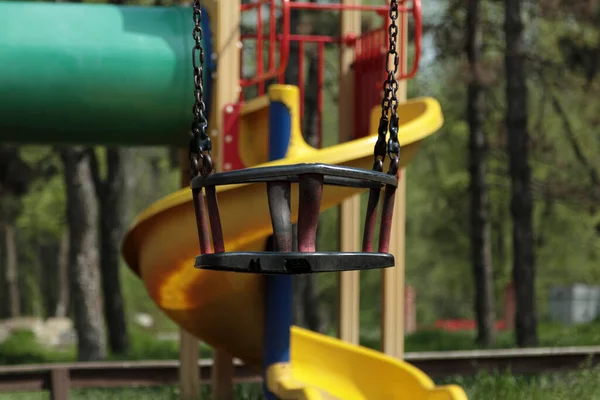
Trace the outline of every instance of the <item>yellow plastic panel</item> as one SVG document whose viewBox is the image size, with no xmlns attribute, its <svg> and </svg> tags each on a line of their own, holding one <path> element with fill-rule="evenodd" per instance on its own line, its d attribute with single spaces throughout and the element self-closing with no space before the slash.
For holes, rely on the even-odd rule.
<svg viewBox="0 0 600 400">
<path fill-rule="evenodd" d="M 332 399 L 355 400 L 467 400 L 465 393 L 460 387 L 453 385 L 435 387 L 434 382 L 421 371 L 410 364 L 376 351 L 344 342 L 340 340 L 316 333 L 297 327 L 292 327 L 291 364 L 276 364 L 267 370 L 267 386 L 278 398 L 288 400 L 323 400 Z"/>
</svg>

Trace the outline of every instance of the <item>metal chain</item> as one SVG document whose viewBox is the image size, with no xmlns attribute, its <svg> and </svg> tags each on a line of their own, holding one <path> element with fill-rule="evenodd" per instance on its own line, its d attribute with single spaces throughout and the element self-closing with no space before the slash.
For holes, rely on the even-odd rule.
<svg viewBox="0 0 600 400">
<path fill-rule="evenodd" d="M 204 66 L 204 50 L 202 46 L 203 35 L 202 24 L 202 13 L 201 0 L 193 0 L 193 13 L 194 27 L 192 33 L 193 38 L 195 42 L 192 52 L 192 59 L 195 89 L 194 90 L 193 121 L 191 125 L 191 137 L 189 146 L 190 172 L 191 179 L 199 174 L 205 176 L 211 173 L 213 169 L 211 154 L 211 140 L 207 132 L 207 128 L 208 124 L 206 114 L 206 108 L 203 97 L 204 93 L 203 68 Z"/>
<path fill-rule="evenodd" d="M 388 173 L 396 175 L 398 170 L 400 147 L 398 139 L 398 122 L 397 109 L 398 105 L 397 92 L 399 84 L 397 79 L 397 75 L 400 59 L 397 48 L 398 27 L 396 23 L 399 15 L 399 0 L 391 0 L 389 12 L 390 24 L 388 28 L 389 38 L 389 45 L 386 60 L 386 66 L 387 76 L 383 86 L 384 93 L 381 104 L 382 112 L 378 129 L 378 139 L 375 145 L 374 152 L 375 163 L 372 169 L 382 172 L 387 146 L 387 152 L 390 158 L 390 168 Z M 389 128 L 390 136 L 386 147 L 386 135 Z M 391 109 L 391 116 L 388 121 L 388 116 Z M 389 66 L 393 63 L 393 67 Z"/>
</svg>

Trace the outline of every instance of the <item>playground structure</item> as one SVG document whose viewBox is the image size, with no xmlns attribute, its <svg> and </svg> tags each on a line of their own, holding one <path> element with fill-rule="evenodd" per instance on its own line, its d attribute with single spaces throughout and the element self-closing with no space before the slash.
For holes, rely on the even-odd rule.
<svg viewBox="0 0 600 400">
<path fill-rule="evenodd" d="M 232 356 L 263 371 L 268 395 L 284 399 L 397 399 L 465 399 L 462 389 L 452 386 L 436 388 L 428 376 L 401 360 L 403 351 L 402 319 L 405 167 L 413 160 L 422 141 L 442 125 L 440 105 L 431 97 L 408 100 L 398 106 L 402 177 L 398 189 L 389 252 L 394 255 L 396 267 L 383 270 L 382 353 L 358 347 L 358 271 L 340 273 L 340 318 L 338 340 L 291 326 L 291 276 L 274 277 L 194 269 L 194 260 L 199 251 L 190 188 L 185 188 L 153 204 L 139 216 L 124 239 L 123 254 L 129 266 L 141 277 L 153 301 L 182 328 L 182 396 L 192 396 L 197 375 L 196 344 L 189 334 L 215 347 L 213 396 L 220 399 L 231 398 Z M 204 25 L 205 71 L 214 159 L 218 171 L 315 162 L 366 169 L 372 166 L 386 56 L 388 5 L 366 6 L 355 0 L 344 0 L 340 4 L 292 3 L 287 1 L 261 0 L 250 3 L 206 1 Z M 0 140 L 16 142 L 115 145 L 186 145 L 191 100 L 191 10 L 179 8 L 153 8 L 98 5 L 0 3 L 0 58 L 12 61 L 0 67 L 0 105 Z M 228 251 L 261 251 L 273 230 L 264 185 L 254 183 L 218 187 L 224 244 Z M 305 47 L 317 47 L 317 141 L 322 144 L 326 46 L 339 47 L 339 145 L 316 149 L 308 145 L 302 137 L 305 92 Z M 320 210 L 340 206 L 340 246 L 343 251 L 356 251 L 359 247 L 361 195 L 364 188 L 324 188 Z M 399 98 L 406 97 L 406 81 L 417 73 L 420 44 L 420 0 L 400 1 L 400 73 Z M 290 14 L 300 9 L 335 10 L 341 15 L 340 37 L 290 34 Z M 290 42 L 298 47 L 298 86 L 285 85 L 285 71 L 289 64 Z M 368 12 L 382 19 L 382 26 L 361 34 L 360 14 Z M 256 17 L 255 32 L 241 34 L 240 25 L 243 16 Z M 409 68 L 409 21 L 413 29 L 414 55 Z M 244 50 L 249 41 L 256 46 L 249 62 Z M 242 73 L 242 66 L 254 64 L 254 73 L 249 77 Z M 292 216 L 298 208 L 297 191 L 292 190 Z M 35 27 L 22 28 L 25 20 L 35 21 Z M 35 85 L 27 78 L 29 72 L 36 73 Z M 44 60 L 47 68 L 40 70 L 39 61 Z"/>
</svg>

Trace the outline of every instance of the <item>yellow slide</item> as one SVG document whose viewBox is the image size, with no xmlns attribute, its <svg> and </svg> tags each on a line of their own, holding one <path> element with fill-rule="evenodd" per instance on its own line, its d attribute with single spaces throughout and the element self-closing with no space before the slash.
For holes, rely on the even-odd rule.
<svg viewBox="0 0 600 400">
<path fill-rule="evenodd" d="M 194 211 L 190 189 L 186 188 L 159 200 L 140 215 L 126 235 L 123 246 L 123 255 L 131 269 L 141 277 L 153 301 L 177 324 L 215 348 L 221 348 L 260 371 L 262 367 L 264 321 L 264 276 L 194 269 L 194 262 L 199 249 Z M 437 399 L 467 399 L 461 389 L 454 386 L 435 388 L 433 382 L 419 370 L 400 360 L 357 346 L 353 346 L 332 338 L 294 327 L 291 333 L 291 365 L 275 365 L 267 372 L 269 389 L 282 399 Z M 273 84 L 267 96 L 245 104 L 241 112 L 240 147 L 242 161 L 248 166 L 260 166 L 318 162 L 370 169 L 376 135 L 319 150 L 306 145 L 301 136 L 297 87 Z M 259 183 L 217 187 L 226 251 L 259 251 L 264 248 L 266 238 L 272 231 L 265 187 Z M 400 105 L 398 112 L 401 119 L 399 138 L 402 148 L 401 162 L 404 167 L 413 159 L 422 140 L 442 126 L 442 115 L 439 104 L 431 98 L 421 98 Z M 268 105 L 275 100 L 284 102 L 292 113 L 292 136 L 286 159 L 267 163 Z M 322 210 L 335 206 L 362 189 L 332 187 L 324 187 Z M 372 133 L 377 127 L 378 110 L 373 110 Z M 292 206 L 295 211 L 298 205 L 293 202 Z"/>
</svg>

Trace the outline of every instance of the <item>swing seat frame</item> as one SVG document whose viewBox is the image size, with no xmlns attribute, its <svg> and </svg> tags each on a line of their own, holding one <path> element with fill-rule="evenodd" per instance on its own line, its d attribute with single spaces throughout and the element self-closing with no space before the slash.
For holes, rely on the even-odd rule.
<svg viewBox="0 0 600 400">
<path fill-rule="evenodd" d="M 195 268 L 211 270 L 265 274 L 300 274 L 375 269 L 393 267 L 395 263 L 394 257 L 388 252 L 395 194 L 398 183 L 397 175 L 370 170 L 318 163 L 251 168 L 227 172 L 218 172 L 204 176 L 200 175 L 191 180 L 201 253 L 196 259 Z M 273 231 L 275 252 L 226 252 L 224 244 L 216 190 L 216 186 L 265 182 Z M 322 193 L 324 185 L 369 189 L 370 193 L 363 235 L 363 252 L 316 252 L 316 240 Z M 290 197 L 292 184 L 299 184 L 298 198 L 297 239 L 293 231 Z M 378 251 L 373 253 L 374 231 L 377 207 L 382 190 L 384 193 Z"/>
</svg>

